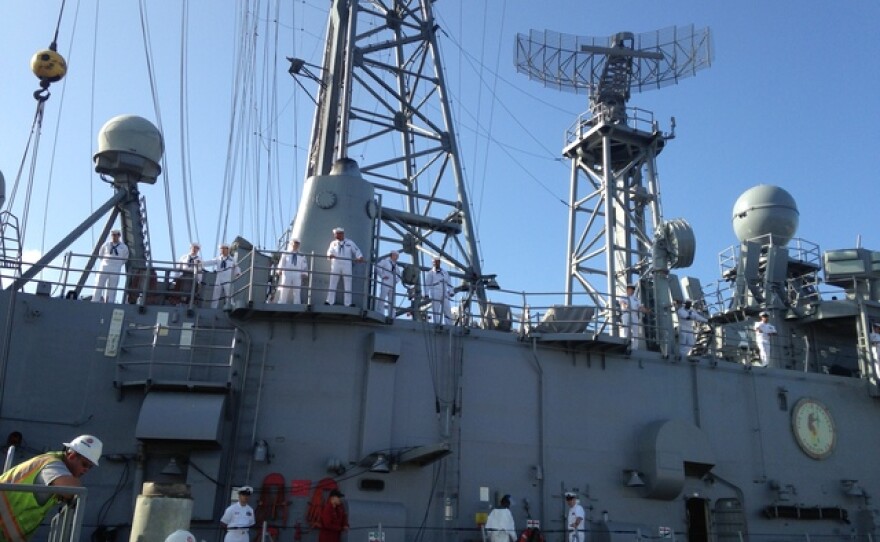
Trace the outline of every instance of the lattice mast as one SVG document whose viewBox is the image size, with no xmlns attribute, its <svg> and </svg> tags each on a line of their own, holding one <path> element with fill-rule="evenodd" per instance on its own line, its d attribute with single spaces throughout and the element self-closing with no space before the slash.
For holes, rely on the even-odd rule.
<svg viewBox="0 0 880 542">
<path fill-rule="evenodd" d="M 710 65 L 713 53 L 709 28 L 695 31 L 692 25 L 636 35 L 624 31 L 605 39 L 535 31 L 528 35 L 518 34 L 516 41 L 516 69 L 549 87 L 572 92 L 589 94 L 590 107 L 567 132 L 563 154 L 572 161 L 565 289 L 570 304 L 577 286 L 581 286 L 598 306 L 614 305 L 616 297 L 625 294 L 625 287 L 650 269 L 654 232 L 662 226 L 656 167 L 656 157 L 675 133 L 663 134 L 650 112 L 626 107 L 631 93 L 669 85 Z"/>
<path fill-rule="evenodd" d="M 364 177 L 374 185 L 381 199 L 380 250 L 398 249 L 410 255 L 413 263 L 430 264 L 422 261 L 438 254 L 448 265 L 452 275 L 461 277 L 479 300 L 485 302 L 485 288 L 476 241 L 471 207 L 464 181 L 436 37 L 437 29 L 430 0 L 377 2 L 333 0 L 329 16 L 324 61 L 319 75 L 312 75 L 302 60 L 291 59 L 291 75 L 312 78 L 320 83 L 312 134 L 307 176 L 328 174 L 334 162 L 344 157 L 356 160 Z"/>
</svg>

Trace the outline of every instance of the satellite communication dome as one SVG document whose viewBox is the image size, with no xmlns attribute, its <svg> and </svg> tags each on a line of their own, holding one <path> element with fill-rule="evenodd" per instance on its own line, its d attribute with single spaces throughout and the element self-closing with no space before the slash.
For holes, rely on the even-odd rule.
<svg viewBox="0 0 880 542">
<path fill-rule="evenodd" d="M 779 187 L 771 185 L 758 185 L 747 190 L 739 197 L 734 205 L 732 218 L 734 231 L 740 242 L 768 235 L 770 244 L 784 246 L 792 239 L 796 232 L 799 221 L 799 212 L 794 198 L 785 190 Z"/>
<path fill-rule="evenodd" d="M 101 129 L 98 136 L 98 151 L 94 157 L 96 171 L 114 176 L 124 173 L 137 176 L 141 182 L 155 183 L 161 171 L 160 163 L 164 148 L 161 132 L 149 121 L 136 115 L 122 115 L 110 119 Z"/>
</svg>

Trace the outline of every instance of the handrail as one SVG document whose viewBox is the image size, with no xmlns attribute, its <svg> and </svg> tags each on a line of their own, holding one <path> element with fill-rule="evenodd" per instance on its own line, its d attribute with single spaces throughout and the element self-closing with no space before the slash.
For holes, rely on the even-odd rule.
<svg viewBox="0 0 880 542">
<path fill-rule="evenodd" d="M 51 486 L 28 484 L 18 484 L 0 483 L 0 492 L 32 492 L 40 495 L 69 494 L 73 497 L 51 518 L 48 538 L 48 542 L 79 542 L 88 492 L 87 488 L 83 487 L 61 486 Z"/>
</svg>

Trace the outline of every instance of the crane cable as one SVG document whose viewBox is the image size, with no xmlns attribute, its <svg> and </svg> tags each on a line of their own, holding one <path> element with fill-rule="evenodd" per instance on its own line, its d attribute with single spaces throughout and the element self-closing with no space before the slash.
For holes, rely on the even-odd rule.
<svg viewBox="0 0 880 542">
<path fill-rule="evenodd" d="M 32 194 L 34 186 L 34 179 L 45 108 L 45 104 L 51 94 L 49 90 L 51 83 L 61 80 L 66 73 L 66 63 L 63 57 L 57 53 L 57 42 L 66 0 L 62 0 L 53 38 L 48 49 L 37 53 L 32 60 L 31 65 L 35 75 L 40 79 L 40 89 L 33 92 L 33 96 L 37 103 L 32 125 L 29 135 L 9 198 L 8 208 L 12 208 L 21 183 L 23 174 L 30 154 L 30 161 L 28 168 L 27 184 L 25 188 L 25 199 L 21 220 L 20 239 L 24 239 L 26 231 Z"/>
</svg>

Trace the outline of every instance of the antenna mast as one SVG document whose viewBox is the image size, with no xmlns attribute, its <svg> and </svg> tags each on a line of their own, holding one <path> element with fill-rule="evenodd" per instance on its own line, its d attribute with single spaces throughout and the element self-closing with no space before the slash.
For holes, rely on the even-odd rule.
<svg viewBox="0 0 880 542">
<path fill-rule="evenodd" d="M 549 31 L 531 31 L 530 35 L 518 34 L 516 40 L 516 69 L 550 88 L 589 95 L 590 108 L 568 129 L 563 154 L 572 161 L 566 277 L 566 302 L 571 303 L 576 285 L 581 285 L 597 306 L 614 305 L 616 297 L 623 295 L 633 276 L 640 276 L 650 270 L 654 233 L 663 225 L 657 182 L 656 157 L 675 132 L 664 135 L 650 112 L 626 107 L 631 93 L 670 85 L 710 65 L 713 53 L 709 29 L 694 30 L 692 25 L 636 35 L 626 32 L 603 38 L 567 35 Z"/>
<path fill-rule="evenodd" d="M 439 27 L 434 21 L 432 0 L 393 0 L 385 2 L 333 0 L 329 16 L 323 66 L 319 76 L 303 71 L 304 61 L 291 59 L 291 75 L 315 79 L 320 85 L 312 133 L 307 177 L 329 174 L 334 162 L 344 157 L 356 160 L 364 178 L 372 183 L 381 199 L 380 241 L 387 248 L 408 253 L 417 266 L 424 257 L 439 255 L 483 303 L 487 278 L 482 276 L 470 203 L 464 181 L 436 34 Z"/>
</svg>

